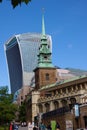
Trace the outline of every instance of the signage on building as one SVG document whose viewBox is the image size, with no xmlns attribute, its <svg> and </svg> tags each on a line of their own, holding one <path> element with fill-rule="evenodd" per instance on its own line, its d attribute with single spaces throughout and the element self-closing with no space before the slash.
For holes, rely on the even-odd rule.
<svg viewBox="0 0 87 130">
<path fill-rule="evenodd" d="M 79 117 L 80 113 L 79 106 L 78 104 L 75 104 L 75 117 Z"/>
</svg>

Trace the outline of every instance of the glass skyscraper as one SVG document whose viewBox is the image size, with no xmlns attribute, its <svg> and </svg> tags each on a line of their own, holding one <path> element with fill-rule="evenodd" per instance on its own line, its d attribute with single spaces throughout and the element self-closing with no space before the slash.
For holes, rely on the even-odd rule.
<svg viewBox="0 0 87 130">
<path fill-rule="evenodd" d="M 34 75 L 33 70 L 36 68 L 38 60 L 37 61 L 37 56 L 39 51 L 39 47 L 41 40 L 41 34 L 33 33 L 24 33 L 26 34 L 22 34 L 16 35 L 10 38 L 5 44 L 5 51 L 6 57 L 8 68 L 9 78 L 11 90 L 12 93 L 14 93 L 18 90 L 22 88 L 24 86 L 29 86 L 31 81 L 31 79 Z M 47 35 L 47 38 L 48 44 L 52 52 L 52 45 L 51 36 L 49 35 Z"/>
</svg>

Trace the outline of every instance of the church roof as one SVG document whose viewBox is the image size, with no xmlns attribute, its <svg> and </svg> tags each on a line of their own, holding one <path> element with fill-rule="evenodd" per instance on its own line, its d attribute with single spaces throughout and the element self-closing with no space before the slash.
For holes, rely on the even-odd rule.
<svg viewBox="0 0 87 130">
<path fill-rule="evenodd" d="M 70 79 L 57 82 L 56 82 L 53 84 L 48 85 L 44 86 L 39 90 L 41 91 L 42 90 L 46 90 L 46 89 L 55 87 L 60 85 L 74 81 L 79 80 L 85 78 L 87 78 L 87 75 L 81 75 L 83 76 L 78 76 L 71 78 Z"/>
</svg>

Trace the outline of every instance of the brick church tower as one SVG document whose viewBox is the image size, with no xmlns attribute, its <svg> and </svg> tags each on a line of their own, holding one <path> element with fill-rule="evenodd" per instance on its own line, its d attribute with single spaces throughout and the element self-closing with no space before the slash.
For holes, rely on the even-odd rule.
<svg viewBox="0 0 87 130">
<path fill-rule="evenodd" d="M 47 38 L 45 32 L 44 15 L 43 17 L 42 15 L 42 31 L 41 42 L 39 50 L 38 59 L 38 64 L 36 69 L 34 70 L 35 74 L 35 89 L 37 90 L 44 86 L 49 84 L 49 85 L 56 82 L 56 68 L 53 66 L 51 56 L 51 52 L 47 42 Z"/>
</svg>

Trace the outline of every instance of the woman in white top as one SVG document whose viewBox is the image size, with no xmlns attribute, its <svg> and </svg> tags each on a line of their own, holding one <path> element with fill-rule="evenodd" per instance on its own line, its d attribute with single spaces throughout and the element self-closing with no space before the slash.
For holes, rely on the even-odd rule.
<svg viewBox="0 0 87 130">
<path fill-rule="evenodd" d="M 33 126 L 30 121 L 28 124 L 28 130 L 33 130 Z"/>
</svg>

